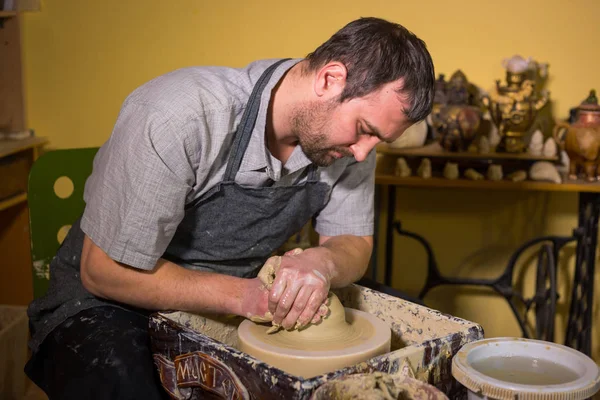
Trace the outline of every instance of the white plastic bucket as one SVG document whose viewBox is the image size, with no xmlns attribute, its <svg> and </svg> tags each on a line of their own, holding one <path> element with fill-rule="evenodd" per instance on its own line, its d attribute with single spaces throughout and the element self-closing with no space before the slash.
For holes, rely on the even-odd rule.
<svg viewBox="0 0 600 400">
<path fill-rule="evenodd" d="M 600 388 L 600 370 L 594 361 L 582 353 L 565 346 L 545 341 L 517 338 L 491 338 L 465 344 L 453 358 L 452 373 L 456 380 L 468 389 L 468 399 L 502 400 L 507 399 L 531 400 L 546 399 L 558 400 L 567 399 L 571 400 L 591 398 Z"/>
</svg>

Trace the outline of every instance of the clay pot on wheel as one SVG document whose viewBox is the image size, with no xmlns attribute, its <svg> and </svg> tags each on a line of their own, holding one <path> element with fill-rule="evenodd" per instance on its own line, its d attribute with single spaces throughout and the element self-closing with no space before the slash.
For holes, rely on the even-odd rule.
<svg viewBox="0 0 600 400">
<path fill-rule="evenodd" d="M 596 95 L 595 90 L 591 90 L 587 99 L 583 101 L 577 109 L 576 119 L 574 123 L 559 122 L 553 129 L 553 135 L 556 141 L 567 154 L 570 160 L 569 171 L 569 179 L 577 179 L 580 172 L 584 172 L 585 176 L 588 181 L 596 181 L 600 173 L 600 107 Z"/>
</svg>

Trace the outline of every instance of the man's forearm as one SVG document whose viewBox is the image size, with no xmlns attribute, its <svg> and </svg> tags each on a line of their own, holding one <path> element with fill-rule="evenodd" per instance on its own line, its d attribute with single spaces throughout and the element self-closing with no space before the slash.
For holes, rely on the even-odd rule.
<svg viewBox="0 0 600 400">
<path fill-rule="evenodd" d="M 146 272 L 117 263 L 96 246 L 86 236 L 81 263 L 81 278 L 86 289 L 96 296 L 150 310 L 171 310 L 227 314 L 238 314 L 245 280 L 240 278 L 210 273 L 188 270 L 166 260 L 160 260 L 154 270 Z"/>
<path fill-rule="evenodd" d="M 347 235 L 323 238 L 322 237 L 320 246 L 314 249 L 323 252 L 323 257 L 327 258 L 332 265 L 331 287 L 336 288 L 346 286 L 360 279 L 366 271 L 371 255 L 373 244 L 372 237 L 363 237 Z"/>
</svg>

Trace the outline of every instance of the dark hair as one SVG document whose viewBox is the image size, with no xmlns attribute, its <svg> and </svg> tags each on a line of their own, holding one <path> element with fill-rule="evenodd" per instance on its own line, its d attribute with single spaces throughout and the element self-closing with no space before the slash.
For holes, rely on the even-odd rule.
<svg viewBox="0 0 600 400">
<path fill-rule="evenodd" d="M 435 76 L 433 62 L 424 42 L 401 25 L 377 18 L 369 17 L 350 22 L 314 51 L 306 56 L 309 71 L 314 71 L 332 61 L 343 62 L 347 69 L 347 82 L 339 100 L 341 102 L 366 95 L 378 89 L 385 84 L 403 78 L 404 82 L 399 94 L 406 96 L 411 105 L 409 110 L 402 110 L 412 122 L 422 121 L 431 112 L 434 92 Z"/>
</svg>

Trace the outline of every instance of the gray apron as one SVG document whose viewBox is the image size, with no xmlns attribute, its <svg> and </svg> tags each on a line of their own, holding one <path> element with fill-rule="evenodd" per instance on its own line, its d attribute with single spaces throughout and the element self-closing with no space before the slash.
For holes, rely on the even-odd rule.
<svg viewBox="0 0 600 400">
<path fill-rule="evenodd" d="M 307 167 L 307 178 L 305 182 L 291 186 L 265 187 L 244 187 L 234 181 L 252 134 L 259 110 L 261 94 L 278 62 L 266 70 L 262 78 L 256 84 L 234 139 L 223 181 L 218 184 L 189 206 L 186 210 L 185 215 L 163 257 L 180 265 L 243 277 L 255 276 L 267 258 L 289 238 L 300 230 L 323 206 L 329 191 L 329 185 L 318 181 L 316 165 L 312 164 Z"/>
<path fill-rule="evenodd" d="M 299 231 L 325 205 L 330 189 L 328 184 L 318 181 L 316 165 L 312 164 L 305 169 L 306 181 L 299 183 L 300 178 L 291 186 L 246 187 L 238 184 L 234 181 L 250 139 L 259 112 L 261 95 L 276 67 L 286 60 L 281 60 L 269 67 L 256 83 L 233 141 L 223 181 L 187 206 L 184 217 L 162 257 L 186 268 L 208 271 L 241 277 L 253 277 L 271 254 L 284 244 L 286 240 Z M 127 308 L 127 306 L 95 297 L 84 288 L 79 275 L 80 261 L 84 235 L 78 219 L 73 225 L 50 266 L 51 278 L 47 295 L 33 301 L 28 310 L 32 332 L 31 349 L 35 350 L 49 332 L 66 319 L 82 310 L 96 306 L 111 305 Z"/>
</svg>

